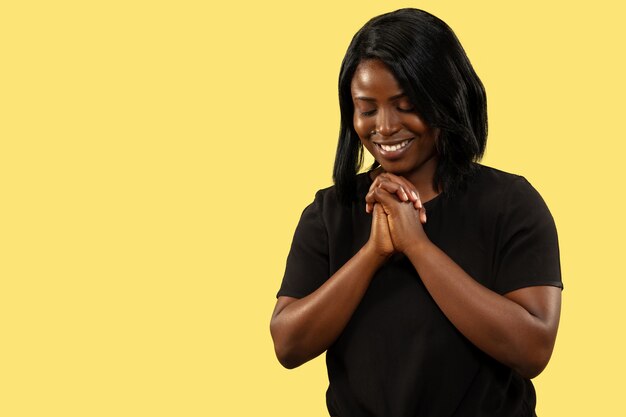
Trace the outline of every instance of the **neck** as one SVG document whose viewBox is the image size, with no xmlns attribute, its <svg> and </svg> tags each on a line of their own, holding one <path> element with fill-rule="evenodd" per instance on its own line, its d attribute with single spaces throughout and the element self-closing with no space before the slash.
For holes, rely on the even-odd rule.
<svg viewBox="0 0 626 417">
<path fill-rule="evenodd" d="M 434 198 L 441 193 L 442 190 L 434 185 L 434 178 L 438 162 L 438 158 L 434 155 L 433 157 L 424 162 L 418 169 L 402 174 L 409 181 L 417 188 L 422 202 L 426 202 Z"/>
</svg>

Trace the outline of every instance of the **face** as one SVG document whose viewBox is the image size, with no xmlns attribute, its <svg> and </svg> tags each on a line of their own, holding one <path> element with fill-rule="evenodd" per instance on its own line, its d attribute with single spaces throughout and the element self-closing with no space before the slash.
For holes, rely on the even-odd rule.
<svg viewBox="0 0 626 417">
<path fill-rule="evenodd" d="M 429 128 L 415 111 L 413 104 L 402 90 L 394 76 L 385 64 L 378 60 L 365 60 L 358 65 L 351 83 L 351 92 L 354 105 L 354 115 L 353 120 L 354 128 L 364 146 L 380 164 L 385 171 L 404 176 L 414 183 L 432 183 L 437 163 L 437 155 L 435 144 L 438 130 Z"/>
</svg>

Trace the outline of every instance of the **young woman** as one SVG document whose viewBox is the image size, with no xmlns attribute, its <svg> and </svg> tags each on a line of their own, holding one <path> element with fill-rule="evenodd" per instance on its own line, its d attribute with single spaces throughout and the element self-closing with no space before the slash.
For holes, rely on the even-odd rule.
<svg viewBox="0 0 626 417">
<path fill-rule="evenodd" d="M 485 149 L 487 130 L 486 99 L 484 89 L 456 36 L 444 22 L 422 10 L 404 9 L 373 18 L 354 36 L 342 64 L 339 82 L 341 129 L 334 170 L 335 186 L 317 192 L 314 202 L 305 209 L 296 230 L 270 329 L 279 361 L 287 368 L 294 368 L 325 352 L 329 378 L 327 404 L 330 416 L 535 416 L 535 393 L 530 379 L 539 374 L 548 363 L 555 341 L 560 314 L 561 284 L 558 244 L 554 222 L 543 200 L 524 178 L 477 164 Z M 364 146 L 377 161 L 370 171 L 359 174 Z"/>
</svg>

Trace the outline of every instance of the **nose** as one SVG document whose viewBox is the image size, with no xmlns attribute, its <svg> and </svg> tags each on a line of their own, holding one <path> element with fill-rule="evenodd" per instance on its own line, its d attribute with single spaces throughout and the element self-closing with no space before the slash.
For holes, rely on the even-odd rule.
<svg viewBox="0 0 626 417">
<path fill-rule="evenodd" d="M 400 130 L 401 128 L 400 120 L 396 112 L 390 109 L 381 109 L 378 113 L 376 121 L 376 129 L 379 134 L 383 136 L 391 136 Z"/>
</svg>

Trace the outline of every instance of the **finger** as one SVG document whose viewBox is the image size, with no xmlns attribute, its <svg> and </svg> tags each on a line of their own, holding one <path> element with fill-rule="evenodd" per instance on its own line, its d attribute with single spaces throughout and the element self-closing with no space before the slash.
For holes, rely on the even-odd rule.
<svg viewBox="0 0 626 417">
<path fill-rule="evenodd" d="M 393 191 L 390 187 L 386 188 L 389 192 L 395 193 L 400 201 L 412 201 L 410 191 L 403 182 L 394 179 L 388 178 L 384 176 L 386 174 L 381 174 L 375 178 L 370 187 L 369 191 L 381 186 L 384 183 L 397 184 L 397 186 Z"/>
<path fill-rule="evenodd" d="M 387 181 L 379 181 L 376 187 L 371 187 L 365 198 L 366 204 L 369 204 L 370 211 L 371 213 L 371 205 L 376 202 L 374 195 L 375 190 L 381 188 L 388 192 L 397 196 L 399 200 L 404 202 L 409 201 L 406 193 L 399 184 Z"/>
<path fill-rule="evenodd" d="M 425 209 L 422 202 L 418 192 L 414 191 L 413 190 L 414 197 L 417 199 L 413 202 L 415 209 L 420 210 L 424 209 L 425 212 Z"/>
<path fill-rule="evenodd" d="M 420 221 L 422 224 L 426 224 L 427 220 L 426 212 L 426 208 L 425 207 L 421 207 L 423 208 L 419 209 L 419 217 Z"/>
<path fill-rule="evenodd" d="M 384 189 L 379 187 L 374 190 L 373 191 L 372 195 L 376 203 L 380 203 L 386 214 L 390 214 L 390 209 L 393 204 L 397 204 L 399 203 L 392 193 L 390 193 Z"/>
<path fill-rule="evenodd" d="M 421 209 L 422 205 L 421 199 L 419 197 L 419 193 L 414 185 L 407 179 L 401 176 L 389 173 L 383 173 L 378 176 L 377 179 L 380 178 L 380 181 L 390 181 L 395 182 L 401 185 L 407 195 L 409 201 L 411 201 L 416 209 Z"/>
<path fill-rule="evenodd" d="M 365 198 L 366 202 L 366 209 L 369 208 L 369 213 L 372 213 L 374 205 L 378 202 L 375 196 L 375 191 L 379 188 L 375 188 L 377 189 L 374 189 L 369 192 L 368 193 Z"/>
<path fill-rule="evenodd" d="M 416 209 L 420 209 L 422 207 L 422 203 L 417 188 L 409 180 L 404 177 L 400 176 L 390 173 L 385 173 L 385 178 L 397 182 L 401 183 L 403 187 L 407 190 L 410 198 L 409 199 L 413 202 Z"/>
<path fill-rule="evenodd" d="M 398 196 L 399 200 L 405 202 L 410 200 L 407 192 L 404 188 L 402 184 L 395 182 L 383 180 L 379 182 L 378 188 L 382 188 L 389 192 Z"/>
<path fill-rule="evenodd" d="M 372 207 L 373 205 L 376 201 L 374 197 L 373 196 L 374 189 L 371 189 L 366 195 L 365 199 L 366 203 L 366 208 L 369 207 L 370 209 L 370 214 L 372 211 Z"/>
</svg>

